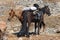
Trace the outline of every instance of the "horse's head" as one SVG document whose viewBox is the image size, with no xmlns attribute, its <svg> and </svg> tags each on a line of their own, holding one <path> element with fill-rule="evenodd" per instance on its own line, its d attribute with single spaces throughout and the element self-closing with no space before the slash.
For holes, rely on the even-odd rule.
<svg viewBox="0 0 60 40">
<path fill-rule="evenodd" d="M 45 12 L 49 17 L 51 15 L 50 10 L 48 6 L 43 7 L 45 8 Z"/>
<path fill-rule="evenodd" d="M 12 8 L 9 14 L 8 21 L 9 21 L 15 16 L 15 12 L 13 10 Z"/>
</svg>

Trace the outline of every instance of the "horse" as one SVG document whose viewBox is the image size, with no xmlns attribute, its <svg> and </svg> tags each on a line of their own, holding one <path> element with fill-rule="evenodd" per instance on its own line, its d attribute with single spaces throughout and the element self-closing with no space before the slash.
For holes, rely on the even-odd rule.
<svg viewBox="0 0 60 40">
<path fill-rule="evenodd" d="M 40 16 L 37 16 L 37 18 L 39 18 L 39 19 L 35 19 L 36 17 L 33 13 L 35 10 L 33 11 L 33 10 L 24 10 L 24 11 L 21 11 L 19 12 L 20 14 L 18 15 L 15 14 L 15 12 L 13 11 L 13 9 L 11 10 L 11 12 L 9 13 L 9 16 L 8 19 L 10 21 L 15 15 L 20 21 L 23 24 L 23 20 L 25 20 L 26 25 L 25 26 L 27 26 L 27 28 L 25 27 L 25 29 L 27 29 L 27 33 L 29 31 L 29 26 L 30 26 L 31 22 L 34 22 L 35 23 L 35 33 L 36 33 L 37 23 L 38 23 L 38 31 L 37 31 L 39 35 L 39 30 L 43 24 L 44 27 L 43 28 L 45 28 L 45 23 L 44 23 L 44 15 L 46 13 L 46 14 L 50 15 L 51 13 L 50 13 L 50 10 L 48 6 L 44 6 L 43 8 L 39 8 L 37 15 L 39 13 Z M 28 23 L 28 26 L 27 26 L 27 23 Z M 24 14 L 24 17 L 23 17 Z M 41 13 L 41 12 L 43 12 Z M 23 26 L 23 25 L 22 25 Z"/>
<path fill-rule="evenodd" d="M 12 8 L 9 13 L 8 21 L 12 21 L 10 20 L 15 16 L 19 19 L 22 24 L 22 20 L 23 16 L 21 16 L 22 14 L 22 10 L 20 9 L 17 13 L 16 15 L 16 13 Z"/>
<path fill-rule="evenodd" d="M 51 15 L 50 10 L 48 6 L 44 6 L 43 8 L 40 8 L 36 11 L 35 12 L 35 14 L 32 13 L 35 11 L 30 10 L 28 12 L 28 10 L 23 12 L 26 14 L 28 23 L 28 28 L 27 28 L 29 32 L 29 27 L 32 21 L 33 22 L 35 23 L 35 29 L 34 34 L 38 34 L 39 34 L 39 28 L 40 30 L 43 25 L 43 32 L 45 28 L 44 18 L 44 14 L 47 14 L 49 17 Z M 38 28 L 37 33 L 36 33 L 36 29 Z M 38 26 L 37 25 L 38 22 Z"/>
<path fill-rule="evenodd" d="M 15 16 L 18 18 L 22 25 L 22 27 L 20 31 L 18 33 L 14 33 L 12 34 L 16 34 L 18 37 L 26 35 L 29 36 L 29 34 L 27 32 L 26 21 L 25 22 L 26 18 L 24 15 L 26 14 L 22 15 L 23 12 L 21 8 L 17 14 L 16 15 L 16 10 L 15 12 L 12 8 L 9 13 L 8 21 L 12 21 L 10 20 Z"/>
<path fill-rule="evenodd" d="M 16 10 L 15 12 L 12 8 L 11 11 L 9 13 L 8 21 L 12 21 L 10 20 L 15 16 L 18 18 L 21 23 L 23 27 L 22 27 L 20 32 L 17 33 L 20 35 L 23 34 L 21 35 L 25 34 L 28 35 L 26 34 L 30 35 L 26 32 L 29 32 L 27 31 L 27 27 L 26 23 L 27 25 L 26 20 L 26 14 L 23 13 L 27 11 L 26 10 L 31 10 L 29 9 L 35 10 L 37 8 L 35 7 L 27 7 L 23 9 L 21 9 L 18 11 L 20 12 L 16 14 Z M 27 8 L 28 9 L 26 9 L 26 8 Z M 17 16 L 17 14 L 18 14 L 18 15 Z M 20 33 L 21 33 L 22 34 L 20 34 Z"/>
<path fill-rule="evenodd" d="M 37 11 L 35 12 L 37 12 L 36 15 L 35 21 L 36 19 L 35 24 L 35 34 L 38 34 L 39 34 L 39 29 L 41 29 L 43 25 L 43 33 L 45 29 L 44 17 L 44 16 L 46 13 L 49 17 L 51 15 L 50 10 L 48 6 L 43 6 L 45 7 L 41 8 Z M 36 32 L 36 31 L 37 27 L 38 29 L 37 33 Z M 37 25 L 38 22 L 38 27 Z"/>
</svg>

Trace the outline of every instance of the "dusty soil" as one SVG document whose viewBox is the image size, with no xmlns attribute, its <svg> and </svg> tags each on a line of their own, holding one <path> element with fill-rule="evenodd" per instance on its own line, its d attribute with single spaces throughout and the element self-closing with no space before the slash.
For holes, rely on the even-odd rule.
<svg viewBox="0 0 60 40">
<path fill-rule="evenodd" d="M 29 38 L 25 37 L 19 37 L 19 38 L 14 35 L 12 35 L 8 36 L 8 40 L 60 40 L 60 34 L 42 34 L 44 35 L 40 34 L 42 35 L 31 35 Z"/>
<path fill-rule="evenodd" d="M 19 37 L 19 38 L 14 35 L 10 34 L 7 35 L 7 40 L 60 40 L 60 34 L 45 34 L 35 35 L 31 35 L 29 38 L 25 37 Z M 44 21 L 46 25 L 46 27 L 58 28 L 56 29 L 60 30 L 60 14 L 56 16 L 49 16 L 49 17 L 45 15 L 45 17 Z M 21 27 L 19 20 L 15 17 L 14 17 L 11 22 L 11 25 L 8 26 L 11 26 L 11 30 L 9 32 L 14 29 L 14 26 L 19 26 L 15 28 L 17 28 L 17 30 L 20 29 L 20 25 Z M 8 23 L 7 19 L 9 15 L 8 16 L 9 10 L 6 10 L 3 12 L 4 14 L 0 16 L 0 20 L 5 21 L 8 25 Z M 13 1 L 12 0 L 0 0 L 0 4 L 2 5 L 6 4 L 4 2 L 6 1 L 8 3 L 5 5 L 11 6 L 13 5 L 14 6 Z M 48 1 L 49 2 L 59 2 L 60 0 L 44 0 L 44 2 Z M 32 29 L 33 23 L 30 28 L 31 31 L 34 27 Z M 16 0 L 16 1 L 17 1 L 18 0 Z M 8 4 L 9 4 L 10 5 L 8 5 Z M 16 30 L 15 29 L 15 31 L 16 31 Z M 12 4 L 12 5 L 11 5 L 11 4 Z"/>
<path fill-rule="evenodd" d="M 15 35 L 9 34 L 11 35 L 7 35 L 8 39 L 9 40 L 60 40 L 60 34 L 46 34 L 48 33 L 44 34 L 41 33 L 40 35 L 30 35 L 30 37 L 29 38 L 25 37 L 19 37 L 19 38 Z M 45 19 L 44 19 L 47 27 L 59 28 L 60 22 L 60 15 L 54 16 L 49 16 L 49 17 L 45 15 Z M 32 28 L 33 25 L 31 25 L 31 27 L 29 28 Z M 31 30 L 31 29 L 30 29 L 30 30 Z"/>
</svg>

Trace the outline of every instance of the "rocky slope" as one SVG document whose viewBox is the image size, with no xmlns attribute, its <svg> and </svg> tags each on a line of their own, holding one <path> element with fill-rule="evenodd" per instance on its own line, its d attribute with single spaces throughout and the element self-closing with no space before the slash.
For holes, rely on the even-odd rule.
<svg viewBox="0 0 60 40">
<path fill-rule="evenodd" d="M 49 27 L 53 27 L 54 28 L 58 26 L 59 29 L 60 21 L 59 22 L 60 18 L 59 16 L 58 16 L 60 12 L 60 1 L 59 3 L 60 0 L 45 0 L 47 1 L 43 0 L 7 0 L 3 1 L 5 0 L 0 0 L 0 21 L 5 21 L 7 24 L 8 29 L 7 27 L 8 33 L 10 31 L 11 32 L 18 32 L 16 31 L 20 30 L 20 28 L 21 26 L 19 21 L 15 16 L 10 23 L 9 21 L 8 23 L 7 19 L 9 15 L 8 14 L 11 8 L 15 9 L 13 10 L 18 10 L 20 6 L 21 8 L 21 6 L 24 7 L 29 6 L 33 6 L 34 3 L 38 3 L 40 7 L 43 7 L 45 5 L 49 5 L 49 8 L 52 10 L 50 10 L 52 14 L 49 18 L 48 15 L 45 19 L 46 26 Z M 31 26 L 30 30 L 32 28 Z M 57 16 L 56 17 L 56 15 L 57 15 Z M 33 25 L 33 24 L 32 23 L 32 25 Z M 13 31 L 13 30 L 14 30 L 15 31 Z M 52 31 L 53 31 L 53 30 L 52 29 Z"/>
<path fill-rule="evenodd" d="M 56 31 L 58 31 L 59 30 L 60 31 L 60 0 L 0 0 L 0 24 L 3 21 L 6 22 L 7 25 L 6 26 L 7 26 L 7 29 L 6 29 L 7 33 L 13 33 L 13 32 L 18 32 L 20 29 L 21 28 L 21 24 L 20 21 L 15 17 L 11 20 L 11 22 L 8 21 L 7 19 L 8 19 L 8 16 L 9 16 L 8 14 L 9 14 L 9 12 L 12 7 L 14 10 L 18 10 L 20 7 L 32 6 L 34 3 L 38 3 L 40 7 L 43 7 L 44 5 L 49 5 L 49 8 L 51 9 L 50 11 L 51 11 L 52 15 L 48 17 L 46 14 L 44 20 L 45 21 L 46 27 L 45 31 L 40 33 L 40 35 L 32 35 L 29 38 L 26 38 L 26 37 L 20 37 L 20 38 L 17 38 L 15 35 L 9 34 L 3 38 L 7 40 L 29 40 L 30 39 L 30 40 L 60 40 L 60 34 L 56 34 Z M 33 28 L 34 28 L 34 23 L 31 24 L 31 26 L 30 26 L 30 31 L 33 31 L 34 29 Z M 5 25 L 2 25 L 5 26 Z M 2 26 L 0 25 L 0 26 Z M 1 27 L 0 28 L 1 29 Z M 2 28 L 3 29 L 3 28 Z M 42 31 L 42 30 L 41 30 Z M 46 35 L 47 34 L 47 35 Z"/>
</svg>

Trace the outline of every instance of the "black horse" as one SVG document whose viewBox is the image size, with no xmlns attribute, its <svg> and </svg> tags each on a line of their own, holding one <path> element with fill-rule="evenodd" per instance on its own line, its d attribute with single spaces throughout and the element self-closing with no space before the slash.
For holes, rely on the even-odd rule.
<svg viewBox="0 0 60 40">
<path fill-rule="evenodd" d="M 51 15 L 50 10 L 48 6 L 43 6 L 45 7 L 41 8 L 37 11 L 35 12 L 37 12 L 35 16 L 35 34 L 38 34 L 39 34 L 39 28 L 40 30 L 43 25 L 43 33 L 45 28 L 44 18 L 44 14 L 47 14 L 49 17 Z M 37 33 L 36 32 L 36 31 L 37 27 L 38 29 Z M 38 27 L 37 25 L 38 22 Z"/>
<path fill-rule="evenodd" d="M 39 34 L 39 30 L 43 25 L 43 32 L 45 28 L 44 18 L 44 14 L 47 14 L 49 17 L 51 15 L 50 10 L 48 6 L 44 6 L 43 8 L 40 8 L 36 11 L 35 12 L 35 14 L 33 13 L 34 11 L 31 10 L 27 11 L 29 10 L 24 11 L 23 15 L 25 13 L 27 15 L 24 15 L 28 18 L 27 19 L 26 23 L 28 23 L 27 29 L 29 32 L 29 27 L 32 21 L 33 22 L 35 23 L 35 29 L 34 34 L 35 34 Z M 37 33 L 36 33 L 36 29 L 38 28 Z M 38 22 L 38 26 L 37 24 Z"/>
</svg>

